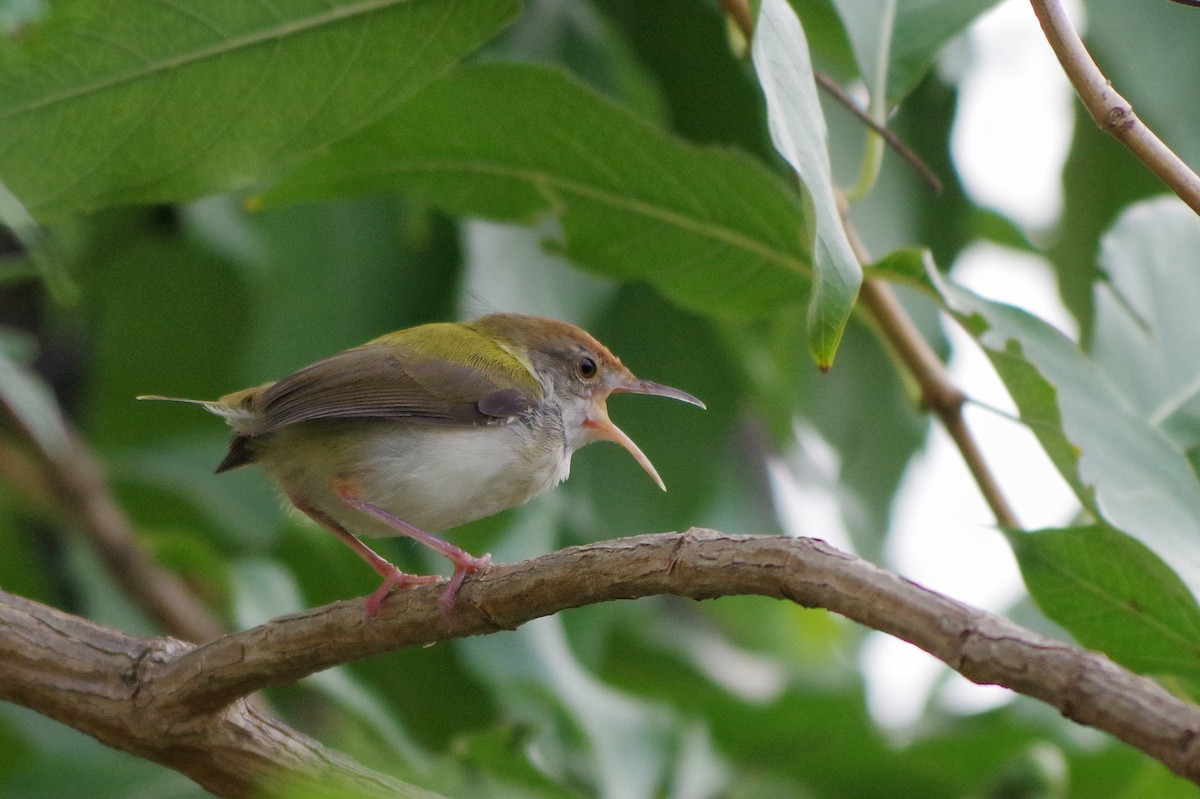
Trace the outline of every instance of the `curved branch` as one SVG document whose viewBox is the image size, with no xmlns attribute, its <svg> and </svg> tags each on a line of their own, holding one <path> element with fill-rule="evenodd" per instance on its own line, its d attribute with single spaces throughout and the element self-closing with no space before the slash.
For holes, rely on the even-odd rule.
<svg viewBox="0 0 1200 799">
<path fill-rule="evenodd" d="M 310 741 L 298 736 L 303 746 L 284 747 L 255 730 L 243 698 L 260 688 L 293 682 L 316 671 L 399 648 L 508 629 L 564 609 L 606 601 L 664 594 L 700 599 L 745 593 L 788 599 L 806 607 L 822 607 L 919 646 L 976 683 L 1002 685 L 1052 705 L 1072 720 L 1101 729 L 1149 754 L 1189 780 L 1200 783 L 1200 710 L 1102 656 L 1030 631 L 1007 620 L 928 590 L 818 540 L 775 537 L 733 537 L 695 528 L 683 534 L 646 535 L 566 549 L 521 563 L 495 566 L 465 584 L 455 610 L 448 620 L 439 611 L 437 584 L 394 593 L 373 622 L 363 623 L 362 598 L 309 610 L 196 647 L 176 641 L 130 637 L 13 597 L 0 597 L 0 696 L 48 713 L 107 742 L 178 769 L 207 786 L 221 785 L 230 763 L 257 765 L 279 746 L 283 769 L 306 775 L 316 774 Z M 252 753 L 244 757 L 230 747 L 229 729 L 243 730 Z M 271 731 L 289 741 L 294 734 L 276 724 Z M 213 740 L 224 746 L 217 758 Z"/>
<path fill-rule="evenodd" d="M 1076 92 L 1098 126 L 1121 142 L 1196 213 L 1200 215 L 1200 177 L 1153 133 L 1135 114 L 1130 103 L 1115 90 L 1091 57 L 1068 18 L 1060 0 L 1031 0 L 1031 4 L 1048 41 Z"/>
</svg>

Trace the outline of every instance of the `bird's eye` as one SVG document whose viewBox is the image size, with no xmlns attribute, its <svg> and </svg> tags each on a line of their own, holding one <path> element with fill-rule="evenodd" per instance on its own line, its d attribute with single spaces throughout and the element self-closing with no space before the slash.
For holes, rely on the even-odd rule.
<svg viewBox="0 0 1200 799">
<path fill-rule="evenodd" d="M 598 367 L 594 359 L 585 355 L 578 361 L 577 368 L 579 375 L 585 379 L 590 379 L 595 377 L 598 371 Z"/>
</svg>

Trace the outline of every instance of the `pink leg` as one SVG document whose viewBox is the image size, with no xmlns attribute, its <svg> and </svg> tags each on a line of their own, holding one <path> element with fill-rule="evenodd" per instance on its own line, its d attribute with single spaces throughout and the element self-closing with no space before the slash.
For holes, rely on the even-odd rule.
<svg viewBox="0 0 1200 799">
<path fill-rule="evenodd" d="M 368 597 L 364 606 L 364 620 L 369 621 L 378 614 L 382 602 L 395 587 L 406 587 L 437 582 L 439 578 L 433 575 L 423 576 L 406 574 L 379 555 L 325 513 L 313 507 L 296 496 L 289 493 L 289 498 L 295 506 L 323 527 L 331 532 L 357 554 L 383 578 L 383 582 L 378 589 Z"/>
<path fill-rule="evenodd" d="M 404 535 L 411 537 L 449 559 L 454 564 L 454 572 L 439 601 L 443 615 L 449 617 L 458 593 L 468 573 L 476 573 L 486 568 L 491 562 L 490 554 L 476 557 L 436 536 L 415 527 L 376 505 L 359 498 L 351 488 L 335 481 L 332 487 L 336 495 L 346 504 L 380 521 Z M 360 546 L 367 548 L 355 539 Z"/>
</svg>

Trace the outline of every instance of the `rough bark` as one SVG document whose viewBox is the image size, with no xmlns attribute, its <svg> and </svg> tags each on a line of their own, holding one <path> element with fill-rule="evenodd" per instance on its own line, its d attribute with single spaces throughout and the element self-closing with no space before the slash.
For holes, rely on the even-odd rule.
<svg viewBox="0 0 1200 799">
<path fill-rule="evenodd" d="M 695 528 L 683 534 L 648 535 L 570 548 L 517 564 L 495 565 L 466 584 L 449 619 L 439 613 L 437 584 L 395 592 L 374 621 L 364 623 L 361 600 L 344 601 L 289 616 L 197 646 L 172 639 L 130 636 L 10 595 L 0 594 L 0 697 L 47 714 L 110 745 L 177 769 L 219 796 L 241 796 L 266 776 L 285 781 L 318 780 L 336 790 L 350 789 L 361 795 L 419 795 L 420 791 L 368 771 L 248 705 L 245 698 L 261 688 L 293 682 L 316 671 L 405 647 L 513 628 L 533 619 L 581 605 L 661 594 L 700 599 L 739 594 L 756 594 L 827 609 L 920 646 L 975 682 L 1001 685 L 1048 703 L 1073 720 L 1101 729 L 1147 753 L 1184 777 L 1200 784 L 1200 761 L 1196 750 L 1200 710 L 1100 655 L 1029 631 L 1007 620 L 938 594 L 815 539 L 733 537 Z"/>
</svg>

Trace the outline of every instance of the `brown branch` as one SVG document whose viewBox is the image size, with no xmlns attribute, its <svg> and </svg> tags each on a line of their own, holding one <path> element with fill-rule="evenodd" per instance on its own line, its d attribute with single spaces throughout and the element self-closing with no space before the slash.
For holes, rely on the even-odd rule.
<svg viewBox="0 0 1200 799">
<path fill-rule="evenodd" d="M 967 397 L 951 380 L 942 361 L 926 341 L 886 282 L 875 279 L 867 279 L 860 290 L 860 300 L 876 322 L 882 337 L 915 380 L 921 393 L 922 404 L 938 417 L 958 449 L 973 478 L 999 525 L 1011 529 L 1020 529 L 1020 523 L 985 458 L 982 449 L 966 424 L 962 411 Z M 848 219 L 843 218 L 848 238 L 857 258 L 863 265 L 871 262 L 870 255 Z"/>
<path fill-rule="evenodd" d="M 0 698 L 35 710 L 83 732 L 108 745 L 178 770 L 218 796 L 292 796 L 303 785 L 303 796 L 431 796 L 425 792 L 370 771 L 271 718 L 252 703 L 240 699 L 219 712 L 196 716 L 163 713 L 162 697 L 147 688 L 144 676 L 192 651 L 193 645 L 169 638 L 145 638 L 127 634 L 0 591 Z"/>
<path fill-rule="evenodd" d="M 879 280 L 866 280 L 862 286 L 860 300 L 877 322 L 884 338 L 916 381 L 920 389 L 923 404 L 938 417 L 958 449 L 980 491 L 1000 526 L 1018 530 L 1021 524 L 987 463 L 982 450 L 966 423 L 963 414 L 966 396 L 950 379 L 943 364 L 924 339 L 888 284 Z"/>
<path fill-rule="evenodd" d="M 361 598 L 298 613 L 197 647 L 177 641 L 130 636 L 0 593 L 0 697 L 40 711 L 110 744 L 181 771 L 220 796 L 238 796 L 269 767 L 289 778 L 311 778 L 324 773 L 368 791 L 379 779 L 247 707 L 242 697 L 267 686 L 290 683 L 316 671 L 396 649 L 508 629 L 567 608 L 665 593 L 697 600 L 744 593 L 787 599 L 806 607 L 822 607 L 919 646 L 976 683 L 1002 685 L 1052 705 L 1074 721 L 1101 729 L 1150 755 L 1184 777 L 1200 784 L 1200 710 L 1102 656 L 1030 631 L 1007 620 L 926 589 L 818 540 L 777 537 L 731 537 L 697 528 L 682 534 L 647 535 L 566 549 L 521 563 L 495 566 L 465 584 L 453 616 L 444 618 L 438 607 L 439 585 L 424 586 L 394 593 L 374 621 L 364 624 Z"/>
<path fill-rule="evenodd" d="M 1076 92 L 1098 126 L 1121 142 L 1196 213 L 1200 215 L 1200 177 L 1156 136 L 1135 114 L 1130 103 L 1115 90 L 1091 57 L 1068 18 L 1060 0 L 1031 0 L 1031 4 L 1048 41 Z"/>
</svg>

